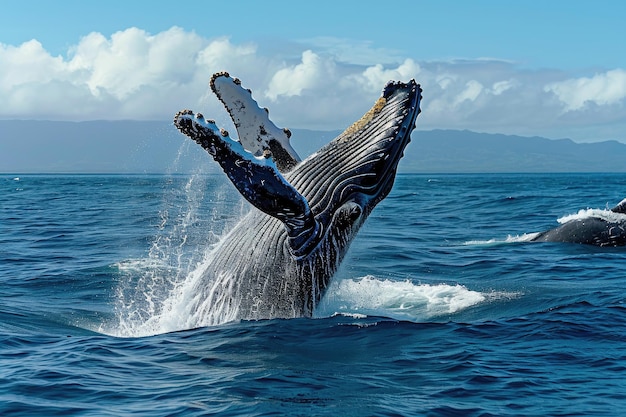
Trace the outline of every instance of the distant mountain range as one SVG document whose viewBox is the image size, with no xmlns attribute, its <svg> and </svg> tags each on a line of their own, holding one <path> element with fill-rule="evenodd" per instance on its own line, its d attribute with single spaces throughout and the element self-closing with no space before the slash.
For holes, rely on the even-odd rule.
<svg viewBox="0 0 626 417">
<path fill-rule="evenodd" d="M 168 122 L 124 121 L 101 121 L 79 122 L 0 120 L 0 173 L 185 173 L 194 171 L 201 166 L 209 167 L 204 171 L 219 170 L 216 164 L 212 164 L 202 150 L 182 135 Z M 465 130 L 416 130 L 400 164 L 400 172 L 429 173 L 554 172 L 626 172 L 626 144 L 615 141 L 580 144 L 567 139 L 551 140 L 546 138 L 477 133 Z M 340 131 L 317 131 L 293 129 L 292 145 L 304 158 L 335 137 Z"/>
<path fill-rule="evenodd" d="M 406 157 L 401 163 L 401 168 L 410 172 L 464 172 L 469 173 L 482 172 L 626 172 L 626 144 L 616 141 L 609 141 L 590 143 L 576 143 L 569 139 L 552 140 L 540 137 L 526 137 L 498 134 L 490 134 L 453 130 L 433 130 L 431 131 L 415 131 L 406 153 Z"/>
</svg>

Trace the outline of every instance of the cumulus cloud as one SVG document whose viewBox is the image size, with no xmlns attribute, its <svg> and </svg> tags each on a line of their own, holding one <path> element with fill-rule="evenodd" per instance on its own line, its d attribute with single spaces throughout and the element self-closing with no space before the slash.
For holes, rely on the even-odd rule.
<svg viewBox="0 0 626 417">
<path fill-rule="evenodd" d="M 611 105 L 623 102 L 626 97 L 626 70 L 620 69 L 615 69 L 590 77 L 575 78 L 549 84 L 545 86 L 545 91 L 554 93 L 563 104 L 565 112 L 579 110 L 585 107 L 586 103 L 594 103 L 599 106 Z"/>
<path fill-rule="evenodd" d="M 626 117 L 626 69 L 615 69 L 578 79 L 558 70 L 528 70 L 506 61 L 491 59 L 440 61 L 419 61 L 419 57 L 401 56 L 400 51 L 384 54 L 362 42 L 354 46 L 358 53 L 351 54 L 347 40 L 327 38 L 307 43 L 290 44 L 282 51 L 278 44 L 268 48 L 252 43 L 234 43 L 226 37 L 208 39 L 177 27 L 156 34 L 151 34 L 137 28 L 130 28 L 108 36 L 98 33 L 87 34 L 69 49 L 66 56 L 52 56 L 39 41 L 33 40 L 16 46 L 0 44 L 0 118 L 69 120 L 120 119 L 169 120 L 175 112 L 183 108 L 198 110 L 218 120 L 227 118 L 221 105 L 208 91 L 208 81 L 212 73 L 225 70 L 240 78 L 261 106 L 269 107 L 275 122 L 280 126 L 329 130 L 343 128 L 362 115 L 374 102 L 387 81 L 416 79 L 424 89 L 423 112 L 417 125 L 422 129 L 443 128 L 582 139 L 597 139 L 591 126 L 609 138 L 626 139 L 622 130 Z"/>
<path fill-rule="evenodd" d="M 301 63 L 278 70 L 273 76 L 264 95 L 274 102 L 280 96 L 292 97 L 301 95 L 303 90 L 313 88 L 321 81 L 323 77 L 332 77 L 333 69 L 332 71 L 333 63 L 328 61 L 324 62 L 317 54 L 310 50 L 306 50 L 302 55 Z"/>
</svg>

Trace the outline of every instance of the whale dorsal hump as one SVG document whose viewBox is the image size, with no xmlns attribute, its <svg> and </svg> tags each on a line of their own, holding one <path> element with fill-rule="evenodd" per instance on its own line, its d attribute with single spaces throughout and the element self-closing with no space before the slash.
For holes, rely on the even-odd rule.
<svg viewBox="0 0 626 417">
<path fill-rule="evenodd" d="M 246 150 L 256 156 L 260 156 L 270 151 L 279 171 L 284 172 L 291 170 L 301 159 L 291 145 L 290 140 L 291 133 L 286 129 L 279 129 L 269 118 L 269 111 L 259 107 L 256 101 L 252 98 L 251 91 L 243 88 L 239 79 L 233 78 L 226 72 L 220 72 L 213 75 L 210 82 L 211 89 L 226 108 L 236 128 L 239 141 Z"/>
<path fill-rule="evenodd" d="M 625 198 L 613 208 L 612 207 L 611 211 L 617 213 L 626 214 L 626 198 Z"/>
</svg>

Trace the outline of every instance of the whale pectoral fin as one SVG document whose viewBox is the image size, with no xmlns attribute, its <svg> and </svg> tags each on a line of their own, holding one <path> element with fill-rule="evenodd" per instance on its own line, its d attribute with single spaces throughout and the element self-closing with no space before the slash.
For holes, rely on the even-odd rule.
<svg viewBox="0 0 626 417">
<path fill-rule="evenodd" d="M 315 229 L 315 222 L 307 201 L 279 172 L 269 152 L 262 156 L 258 157 L 249 152 L 238 142 L 230 138 L 227 132 L 218 128 L 214 121 L 205 119 L 201 114 L 195 114 L 189 110 L 184 110 L 175 115 L 174 124 L 179 130 L 204 148 L 220 165 L 228 177 L 244 198 L 260 210 L 283 221 L 291 237 L 301 236 L 305 239 L 307 230 Z"/>
<path fill-rule="evenodd" d="M 271 151 L 276 165 L 281 172 L 286 172 L 293 168 L 301 159 L 291 145 L 290 140 L 291 133 L 287 130 L 278 128 L 269 118 L 268 109 L 261 109 L 251 95 L 251 91 L 243 88 L 239 80 L 231 78 L 229 74 L 225 72 L 213 74 L 210 83 L 211 88 L 227 110 L 237 130 L 239 141 L 247 151 L 259 157 L 267 150 Z"/>
</svg>

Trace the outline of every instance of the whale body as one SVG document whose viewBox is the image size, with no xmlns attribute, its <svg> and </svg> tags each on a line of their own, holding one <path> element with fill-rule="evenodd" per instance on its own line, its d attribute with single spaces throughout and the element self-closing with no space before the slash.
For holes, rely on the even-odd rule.
<svg viewBox="0 0 626 417">
<path fill-rule="evenodd" d="M 210 86 L 229 112 L 239 136 L 235 139 L 199 113 L 184 109 L 175 116 L 174 123 L 179 130 L 202 146 L 222 168 L 227 176 L 246 200 L 255 207 L 220 241 L 194 289 L 190 309 L 203 316 L 206 324 L 241 319 L 257 319 L 310 317 L 359 229 L 370 213 L 388 194 L 392 188 L 398 165 L 420 112 L 421 88 L 414 80 L 407 82 L 389 82 L 384 88 L 381 96 L 366 114 L 336 138 L 303 161 L 290 146 L 290 131 L 275 126 L 269 119 L 267 110 L 259 108 L 250 91 L 242 88 L 239 80 L 224 72 L 215 74 L 211 79 Z"/>
<path fill-rule="evenodd" d="M 613 247 L 626 245 L 626 198 L 619 203 L 619 204 L 608 211 L 600 212 L 593 215 L 572 219 L 555 228 L 540 233 L 532 239 L 532 241 L 541 242 L 560 242 L 586 244 L 604 247 L 613 246 Z"/>
</svg>

